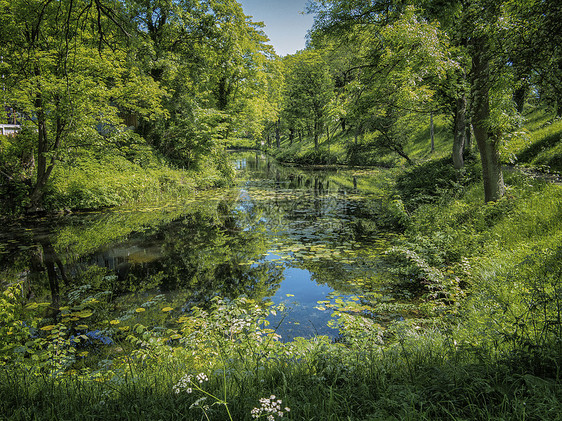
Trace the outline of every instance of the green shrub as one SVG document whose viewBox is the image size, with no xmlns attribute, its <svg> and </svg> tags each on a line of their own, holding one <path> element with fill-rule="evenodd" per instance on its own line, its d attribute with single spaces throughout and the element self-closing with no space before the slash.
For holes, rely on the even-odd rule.
<svg viewBox="0 0 562 421">
<path fill-rule="evenodd" d="M 13 137 L 9 137 L 0 135 L 0 213 L 9 214 L 19 214 L 25 210 L 27 203 L 27 199 L 31 190 L 34 161 L 33 150 L 33 142 L 32 133 L 25 132 Z"/>
<path fill-rule="evenodd" d="M 404 199 L 406 207 L 409 211 L 413 210 L 422 204 L 433 203 L 439 202 L 444 203 L 453 199 L 462 197 L 468 187 L 481 177 L 481 170 L 477 164 L 473 162 L 467 162 L 465 167 L 461 170 L 455 170 L 451 163 L 450 157 L 425 162 L 403 172 L 397 179 L 396 184 L 396 188 L 398 192 Z"/>
</svg>

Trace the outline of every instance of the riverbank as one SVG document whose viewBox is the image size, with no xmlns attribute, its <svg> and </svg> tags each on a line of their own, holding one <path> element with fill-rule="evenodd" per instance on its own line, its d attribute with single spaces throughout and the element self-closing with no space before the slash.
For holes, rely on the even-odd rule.
<svg viewBox="0 0 562 421">
<path fill-rule="evenodd" d="M 137 150 L 132 148 L 126 153 L 110 153 L 106 151 L 94 153 L 88 150 L 74 151 L 71 159 L 60 162 L 54 169 L 49 183 L 45 191 L 42 207 L 33 211 L 50 214 L 55 213 L 86 210 L 97 210 L 109 207 L 146 203 L 158 204 L 201 190 L 227 185 L 232 182 L 234 174 L 229 164 L 226 152 L 210 155 L 191 168 L 180 168 L 173 166 L 154 151 L 146 146 Z M 26 213 L 29 199 L 31 182 L 28 173 L 14 171 L 12 178 L 3 178 L 0 187 L 2 198 L 0 205 L 0 214 L 4 217 L 17 217 Z M 6 147 L 5 153 L 8 158 L 10 149 Z"/>
<path fill-rule="evenodd" d="M 373 134 L 367 134 L 357 137 L 351 132 L 338 132 L 329 138 L 324 137 L 320 142 L 318 150 L 315 151 L 313 142 L 282 138 L 279 149 L 273 144 L 261 147 L 281 162 L 300 165 L 366 166 L 399 167 L 408 164 L 405 158 L 389 149 L 378 145 Z M 562 173 L 562 142 L 560 142 L 562 131 L 562 121 L 554 114 L 544 109 L 529 106 L 522 117 L 524 124 L 502 147 L 500 151 L 503 164 L 509 166 L 518 165 L 546 175 Z M 402 151 L 415 164 L 451 156 L 452 138 L 450 123 L 445 116 L 437 116 L 434 120 L 434 134 L 433 151 L 431 147 L 431 137 L 429 125 L 423 125 L 412 131 Z M 474 141 L 469 151 L 464 151 L 467 157 L 478 155 Z"/>
</svg>

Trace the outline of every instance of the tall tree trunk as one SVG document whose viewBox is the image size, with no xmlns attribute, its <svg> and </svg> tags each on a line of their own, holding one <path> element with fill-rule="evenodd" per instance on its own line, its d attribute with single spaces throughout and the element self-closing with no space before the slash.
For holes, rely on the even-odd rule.
<svg viewBox="0 0 562 421">
<path fill-rule="evenodd" d="M 320 125 L 318 121 L 315 121 L 314 126 L 314 146 L 316 152 L 319 148 L 319 135 Z"/>
<path fill-rule="evenodd" d="M 224 76 L 219 79 L 217 90 L 217 105 L 218 109 L 222 111 L 226 110 L 228 104 L 228 100 L 229 92 L 227 80 L 225 76 Z"/>
<path fill-rule="evenodd" d="M 41 204 L 44 191 L 50 171 L 48 171 L 47 160 L 47 156 L 46 154 L 49 150 L 47 126 L 46 117 L 43 108 L 43 98 L 40 92 L 38 93 L 35 99 L 35 107 L 37 110 L 37 166 L 36 181 L 31 194 L 29 208 L 31 210 L 38 210 Z M 39 70 L 36 69 L 35 74 L 40 75 Z M 42 90 L 39 86 L 39 92 Z"/>
<path fill-rule="evenodd" d="M 472 124 L 470 120 L 470 118 L 468 118 L 466 123 L 465 136 L 465 144 L 464 151 L 463 155 L 465 159 L 471 154 L 472 150 Z"/>
<path fill-rule="evenodd" d="M 496 201 L 500 199 L 505 193 L 505 189 L 496 136 L 491 135 L 489 128 L 490 111 L 489 96 L 489 57 L 486 43 L 481 38 L 474 41 L 474 51 L 472 61 L 472 90 L 473 100 L 472 104 L 474 117 L 473 122 L 474 135 L 479 149 L 482 165 L 485 202 Z"/>
<path fill-rule="evenodd" d="M 35 211 L 41 209 L 42 201 L 46 186 L 56 162 L 58 152 L 65 127 L 65 124 L 59 117 L 56 122 L 56 130 L 53 144 L 49 146 L 46 119 L 42 110 L 38 114 L 38 155 L 37 178 L 30 197 L 29 211 Z M 52 155 L 48 163 L 46 153 L 51 151 Z"/>
<path fill-rule="evenodd" d="M 467 103 L 465 94 L 462 94 L 456 101 L 454 129 L 453 154 L 453 163 L 455 169 L 461 169 L 464 165 L 463 153 L 466 140 L 466 107 Z"/>
<path fill-rule="evenodd" d="M 435 149 L 434 136 L 434 127 L 433 110 L 430 114 L 430 132 L 431 148 L 430 152 L 433 153 L 434 153 Z"/>
<path fill-rule="evenodd" d="M 280 119 L 277 120 L 275 131 L 276 143 L 277 150 L 278 149 L 280 149 Z"/>
<path fill-rule="evenodd" d="M 517 111 L 521 114 L 523 111 L 528 91 L 528 85 L 526 81 L 522 81 L 521 86 L 514 91 L 513 95 L 513 99 L 516 106 Z"/>
<path fill-rule="evenodd" d="M 361 127 L 360 125 L 357 125 L 355 129 L 354 138 L 354 145 L 357 146 L 358 144 L 358 138 L 360 133 Z"/>
</svg>

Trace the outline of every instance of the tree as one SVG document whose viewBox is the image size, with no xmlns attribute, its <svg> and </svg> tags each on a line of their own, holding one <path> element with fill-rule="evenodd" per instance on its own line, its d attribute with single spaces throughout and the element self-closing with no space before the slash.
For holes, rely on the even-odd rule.
<svg viewBox="0 0 562 421">
<path fill-rule="evenodd" d="M 557 0 L 531 0 L 529 1 L 513 1 L 508 3 L 509 11 L 512 21 L 512 26 L 517 29 L 510 31 L 510 63 L 513 69 L 514 100 L 520 113 L 522 113 L 526 98 L 533 88 L 539 93 L 540 99 L 545 105 L 554 108 L 558 116 L 562 116 L 562 7 Z"/>
<path fill-rule="evenodd" d="M 284 97 L 285 101 L 285 114 L 293 127 L 297 126 L 301 122 L 311 129 L 314 140 L 315 150 L 319 149 L 319 138 L 324 128 L 326 113 L 326 106 L 330 101 L 334 93 L 332 80 L 326 63 L 318 52 L 307 50 L 285 57 L 286 81 Z"/>
<path fill-rule="evenodd" d="M 509 48 L 503 40 L 509 39 L 510 21 L 510 7 L 521 2 L 474 0 L 447 2 L 439 0 L 404 1 L 380 0 L 372 2 L 359 2 L 352 0 L 328 0 L 316 3 L 312 10 L 316 13 L 315 26 L 317 31 L 326 31 L 336 34 L 356 28 L 370 27 L 371 32 L 380 33 L 391 26 L 411 8 L 408 4 L 416 6 L 415 14 L 424 18 L 419 20 L 429 25 L 429 19 L 439 21 L 442 27 L 454 40 L 458 48 L 456 62 L 465 67 L 459 72 L 469 80 L 474 132 L 483 166 L 483 182 L 486 202 L 500 199 L 505 192 L 499 150 L 499 145 L 515 127 L 512 111 L 503 96 L 505 90 L 512 91 L 512 86 L 505 85 Z M 454 151 L 455 165 L 460 167 L 463 136 L 466 131 L 466 103 L 463 76 L 452 78 L 452 83 L 459 86 L 452 98 L 451 108 L 455 110 L 455 134 Z M 428 45 L 422 42 L 410 44 L 410 53 L 415 55 L 427 48 L 430 57 L 435 56 Z M 408 92 L 426 92 L 439 89 L 437 83 L 426 77 L 421 90 L 416 89 Z M 407 31 L 396 35 L 399 43 L 411 38 L 411 33 Z M 398 67 L 398 73 L 392 67 L 390 75 L 406 74 Z M 442 35 L 433 40 L 426 40 L 436 47 Z M 380 101 L 385 95 L 376 94 L 374 98 Z M 411 63 L 410 59 L 405 56 L 404 62 Z M 442 29 L 436 28 L 436 33 L 442 33 Z M 404 69 L 413 69 L 407 64 Z M 443 46 L 450 51 L 450 47 Z"/>
<path fill-rule="evenodd" d="M 450 57 L 447 41 L 437 26 L 420 17 L 414 8 L 382 2 L 372 2 L 368 5 L 352 2 L 338 1 L 332 3 L 320 12 L 316 24 L 317 37 L 333 36 L 340 37 L 342 32 L 357 45 L 357 55 L 361 60 L 352 64 L 345 72 L 347 84 L 346 118 L 360 130 L 369 129 L 375 133 L 375 147 L 395 152 L 410 162 L 404 148 L 409 138 L 408 128 L 415 117 L 428 116 L 435 110 L 436 89 L 449 72 L 458 66 Z"/>
<path fill-rule="evenodd" d="M 0 54 L 3 58 L 2 68 L 7 92 L 7 101 L 28 118 L 25 123 L 36 136 L 35 146 L 36 160 L 35 176 L 29 199 L 29 209 L 39 209 L 54 166 L 73 147 L 79 146 L 99 136 L 96 127 L 114 128 L 120 125 L 119 112 L 127 108 L 140 114 L 153 115 L 160 113 L 159 100 L 162 93 L 157 85 L 143 75 L 127 58 L 124 35 L 128 32 L 119 16 L 122 6 L 118 3 L 89 2 L 80 0 L 38 0 L 28 1 L 18 0 L 9 2 L 2 0 L 0 7 Z"/>
<path fill-rule="evenodd" d="M 263 130 L 263 120 L 276 106 L 270 107 L 271 82 L 270 73 L 275 72 L 273 64 L 274 53 L 261 29 L 262 24 L 252 22 L 244 14 L 240 5 L 233 0 L 223 1 L 210 0 L 173 2 L 166 0 L 132 0 L 131 12 L 142 36 L 138 59 L 156 81 L 160 82 L 168 92 L 164 105 L 170 115 L 169 119 L 141 125 L 141 132 L 150 139 L 151 143 L 169 158 L 182 165 L 195 165 L 207 155 L 219 153 L 224 144 L 224 139 L 234 132 L 247 132 L 252 137 Z"/>
</svg>

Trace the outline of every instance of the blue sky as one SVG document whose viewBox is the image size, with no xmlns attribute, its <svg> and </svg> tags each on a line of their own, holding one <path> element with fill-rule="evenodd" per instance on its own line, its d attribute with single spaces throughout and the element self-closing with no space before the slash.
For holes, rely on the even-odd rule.
<svg viewBox="0 0 562 421">
<path fill-rule="evenodd" d="M 253 16 L 252 20 L 256 22 L 265 22 L 265 26 L 264 31 L 270 39 L 270 43 L 275 49 L 278 55 L 282 56 L 295 53 L 298 50 L 302 50 L 305 46 L 305 37 L 313 22 L 313 16 L 300 13 L 305 10 L 307 0 L 237 0 L 242 6 L 246 15 Z"/>
</svg>

